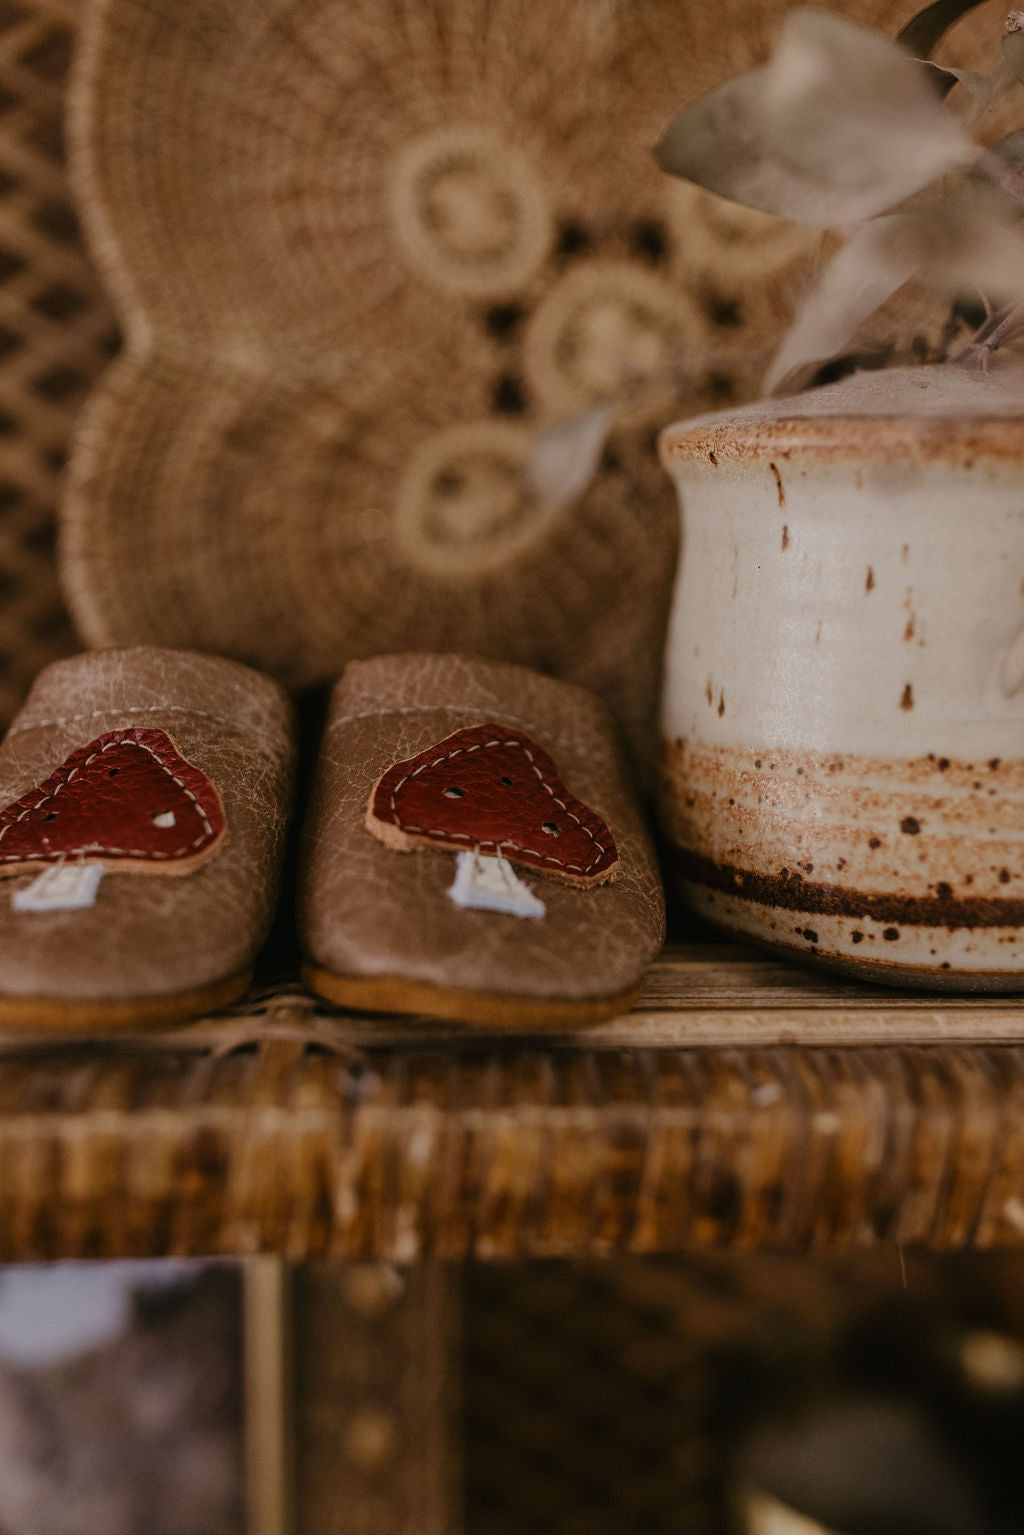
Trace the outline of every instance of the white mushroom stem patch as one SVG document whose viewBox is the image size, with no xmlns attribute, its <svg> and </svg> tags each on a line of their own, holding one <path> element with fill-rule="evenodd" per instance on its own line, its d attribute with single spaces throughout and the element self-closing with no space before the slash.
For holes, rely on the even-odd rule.
<svg viewBox="0 0 1024 1535">
<path fill-rule="evenodd" d="M 546 906 L 517 875 L 509 861 L 500 856 L 483 856 L 474 850 L 457 854 L 456 877 L 447 894 L 459 908 L 481 910 L 536 919 L 544 918 Z"/>
</svg>

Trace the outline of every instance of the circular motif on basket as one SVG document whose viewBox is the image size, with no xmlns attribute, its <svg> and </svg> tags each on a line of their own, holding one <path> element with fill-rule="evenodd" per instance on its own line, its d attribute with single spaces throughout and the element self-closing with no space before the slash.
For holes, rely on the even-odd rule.
<svg viewBox="0 0 1024 1535">
<path fill-rule="evenodd" d="M 452 427 L 427 440 L 415 452 L 399 487 L 394 522 L 394 537 L 403 555 L 422 572 L 456 581 L 481 576 L 497 570 L 529 548 L 544 533 L 558 515 L 532 497 L 525 484 L 523 467 L 534 437 L 520 425 L 487 419 Z"/>
<path fill-rule="evenodd" d="M 465 126 L 439 129 L 408 144 L 396 157 L 392 185 L 392 210 L 398 241 L 408 263 L 422 279 L 446 289 L 479 297 L 502 296 L 526 282 L 546 256 L 552 243 L 553 223 L 544 186 L 525 154 L 488 130 Z"/>
<path fill-rule="evenodd" d="M 684 352 L 703 351 L 707 340 L 707 322 L 691 297 L 652 273 L 625 262 L 593 262 L 573 268 L 543 299 L 531 319 L 525 340 L 524 357 L 527 378 L 546 408 L 558 416 L 581 410 L 597 399 L 608 398 L 644 383 L 667 385 L 672 361 Z M 647 415 L 653 390 L 646 389 L 639 414 Z"/>
<path fill-rule="evenodd" d="M 666 212 L 681 270 L 691 278 L 696 271 L 721 286 L 742 283 L 762 284 L 766 278 L 799 260 L 811 258 L 821 247 L 821 234 L 779 217 L 734 203 L 692 183 L 666 179 L 664 194 Z"/>
</svg>

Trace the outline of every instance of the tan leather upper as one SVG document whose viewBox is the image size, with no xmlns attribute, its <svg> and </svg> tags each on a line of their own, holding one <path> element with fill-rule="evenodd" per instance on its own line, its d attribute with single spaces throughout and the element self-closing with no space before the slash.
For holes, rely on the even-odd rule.
<svg viewBox="0 0 1024 1535">
<path fill-rule="evenodd" d="M 404 655 L 351 664 L 335 688 L 305 826 L 300 901 L 300 933 L 308 959 L 342 976 L 397 976 L 447 987 L 541 999 L 602 998 L 633 986 L 663 942 L 664 902 L 654 856 L 610 716 L 602 703 L 587 692 L 518 667 L 451 656 Z M 491 722 L 524 730 L 553 757 L 565 785 L 609 823 L 618 846 L 621 868 L 615 883 L 584 891 L 520 869 L 548 909 L 540 921 L 456 907 L 447 894 L 455 874 L 455 854 L 444 851 L 395 852 L 371 835 L 363 822 L 371 790 L 383 771 L 467 725 Z"/>
<path fill-rule="evenodd" d="M 27 703 L 0 746 L 0 807 L 41 783 L 73 751 L 107 731 L 142 725 L 165 730 L 183 756 L 208 775 L 220 795 L 227 821 L 227 839 L 197 871 L 176 876 L 107 872 L 93 906 L 86 910 L 41 913 L 13 911 L 10 890 L 31 883 L 31 873 L 0 880 L 0 992 L 10 995 L 82 999 L 154 997 L 204 986 L 245 969 L 262 943 L 273 915 L 290 807 L 294 759 L 292 707 L 281 687 L 241 664 L 194 653 L 140 647 L 89 653 L 50 665 L 38 676 Z"/>
</svg>

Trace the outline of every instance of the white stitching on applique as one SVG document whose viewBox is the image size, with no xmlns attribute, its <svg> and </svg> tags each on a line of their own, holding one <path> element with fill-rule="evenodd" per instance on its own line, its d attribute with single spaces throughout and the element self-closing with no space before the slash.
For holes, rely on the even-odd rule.
<svg viewBox="0 0 1024 1535">
<path fill-rule="evenodd" d="M 437 831 L 402 823 L 395 799 L 405 783 L 410 779 L 463 753 L 469 754 L 485 748 L 504 746 L 514 746 L 524 751 L 538 780 L 552 799 L 563 811 L 589 837 L 597 851 L 594 858 L 587 865 L 578 865 L 514 842 L 489 840 L 477 845 L 496 848 L 499 853 L 503 847 L 529 855 L 569 871 L 586 874 L 598 864 L 607 851 L 581 819 L 567 807 L 544 778 L 528 746 L 515 739 L 491 739 L 468 747 L 460 746 L 428 762 L 423 763 L 396 783 L 390 794 L 390 807 L 396 825 L 400 830 L 414 835 L 437 836 Z M 441 833 L 448 840 L 476 841 L 467 833 Z"/>
<path fill-rule="evenodd" d="M 382 707 L 347 713 L 327 726 L 325 736 L 337 731 L 352 722 L 365 719 L 381 719 L 394 716 L 417 715 L 427 713 L 455 714 L 472 716 L 479 722 L 482 711 L 480 707 L 427 703 L 393 708 Z M 503 716 L 505 727 L 521 727 L 526 733 L 536 728 L 536 723 L 495 707 L 493 714 Z"/>
<path fill-rule="evenodd" d="M 197 797 L 161 759 L 153 747 L 135 739 L 125 739 L 126 733 L 122 733 L 119 739 L 107 742 L 68 774 L 67 778 L 50 794 L 45 795 L 34 805 L 27 806 L 14 821 L 6 823 L 0 830 L 0 841 L 12 826 L 19 824 L 26 816 L 56 798 L 78 773 L 104 752 L 117 746 L 128 744 L 149 752 L 159 766 L 193 803 L 203 826 L 203 832 L 191 841 L 172 851 L 114 848 L 98 844 L 90 844 L 78 848 L 65 850 L 61 857 L 83 856 L 92 853 L 102 853 L 109 856 L 132 856 L 160 859 L 176 858 L 199 846 L 213 834 L 213 828 Z M 0 854 L 0 863 L 41 861 L 53 857 L 50 853 L 41 852 L 37 854 Z"/>
</svg>

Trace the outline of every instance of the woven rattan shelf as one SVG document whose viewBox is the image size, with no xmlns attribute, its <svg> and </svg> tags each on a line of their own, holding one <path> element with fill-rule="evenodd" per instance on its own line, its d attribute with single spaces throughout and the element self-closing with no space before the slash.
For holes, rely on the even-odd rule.
<svg viewBox="0 0 1024 1535">
<path fill-rule="evenodd" d="M 1024 1242 L 1024 1049 L 1024 1001 L 915 997 L 836 983 L 721 943 L 673 948 L 652 971 L 642 1004 L 631 1016 L 575 1039 L 480 1041 L 459 1033 L 320 1012 L 294 989 L 253 998 L 246 1010 L 169 1034 L 80 1045 L 0 1040 L 0 1259 L 179 1252 L 379 1255 L 387 1257 L 644 1252 L 699 1246 L 842 1246 L 888 1239 L 948 1248 Z M 53 571 L 53 517 L 67 438 L 83 398 L 118 345 L 113 318 L 84 252 L 67 196 L 61 126 L 65 77 L 82 8 L 77 0 L 29 0 L 0 14 L 0 721 L 7 721 L 40 665 L 73 645 Z M 721 324 L 737 344 L 735 313 Z"/>
<path fill-rule="evenodd" d="M 845 986 L 723 943 L 674 947 L 653 969 L 639 1009 L 616 1023 L 571 1039 L 498 1040 L 318 1011 L 300 992 L 283 989 L 254 998 L 248 1008 L 171 1033 L 79 1044 L 7 1040 L 0 1054 L 0 1260 L 130 1255 L 276 1252 L 286 1256 L 483 1257 L 640 1253 L 707 1247 L 834 1248 L 889 1240 L 947 1250 L 1024 1242 L 1024 1049 L 1010 1042 L 1024 1031 L 1024 1006 L 1012 1000 L 934 999 Z"/>
</svg>

